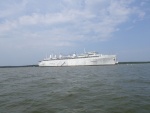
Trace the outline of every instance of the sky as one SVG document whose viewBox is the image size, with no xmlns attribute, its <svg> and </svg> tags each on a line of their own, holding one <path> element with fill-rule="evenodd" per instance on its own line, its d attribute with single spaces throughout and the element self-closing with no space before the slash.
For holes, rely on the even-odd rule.
<svg viewBox="0 0 150 113">
<path fill-rule="evenodd" d="M 84 50 L 89 51 L 96 51 L 102 54 L 113 54 L 117 55 L 117 59 L 121 62 L 126 61 L 150 61 L 150 0 L 0 0 L 0 66 L 27 65 L 37 64 L 41 60 L 47 55 L 54 54 L 65 54 L 63 55 L 71 54 L 75 52 L 81 54 Z"/>
</svg>

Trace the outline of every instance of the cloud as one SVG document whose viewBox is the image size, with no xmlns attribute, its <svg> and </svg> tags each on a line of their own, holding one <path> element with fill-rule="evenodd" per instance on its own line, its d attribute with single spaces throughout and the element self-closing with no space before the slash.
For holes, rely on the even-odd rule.
<svg viewBox="0 0 150 113">
<path fill-rule="evenodd" d="M 15 18 L 13 17 L 21 15 L 22 11 L 26 8 L 27 2 L 26 0 L 22 0 L 18 1 L 14 0 L 13 1 L 11 0 L 7 0 L 3 1 L 0 1 L 0 18 Z"/>
<path fill-rule="evenodd" d="M 45 3 L 41 0 L 36 1 L 32 0 L 23 0 L 19 2 L 12 3 L 14 4 L 9 3 L 5 6 L 3 8 L 0 12 L 0 30 L 1 36 L 6 36 L 5 33 L 13 37 L 27 38 L 35 43 L 39 43 L 42 37 L 43 40 L 51 41 L 51 43 L 55 43 L 54 47 L 56 45 L 63 46 L 70 46 L 73 42 L 77 41 L 96 40 L 96 41 L 103 40 L 107 40 L 112 37 L 113 33 L 118 31 L 120 25 L 130 20 L 133 15 L 135 15 L 135 18 L 144 18 L 145 12 L 137 7 L 130 5 L 134 3 L 134 0 L 127 1 L 123 0 L 79 0 L 56 0 L 56 2 L 52 1 L 45 0 Z M 140 3 L 143 5 L 145 3 Z"/>
</svg>

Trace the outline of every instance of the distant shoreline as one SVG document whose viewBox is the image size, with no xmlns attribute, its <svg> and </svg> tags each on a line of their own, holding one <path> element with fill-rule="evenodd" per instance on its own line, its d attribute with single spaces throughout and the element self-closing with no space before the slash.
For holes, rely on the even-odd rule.
<svg viewBox="0 0 150 113">
<path fill-rule="evenodd" d="M 118 62 L 118 64 L 141 64 L 150 63 L 150 61 L 143 61 L 139 62 Z"/>
<path fill-rule="evenodd" d="M 40 67 L 37 65 L 23 65 L 21 66 L 0 66 L 0 68 L 13 68 L 26 67 Z M 141 64 L 150 63 L 150 61 L 147 61 L 143 62 L 118 62 L 118 64 Z"/>
<path fill-rule="evenodd" d="M 0 68 L 13 68 L 26 67 L 38 67 L 38 65 L 23 65 L 21 66 L 0 66 Z"/>
</svg>

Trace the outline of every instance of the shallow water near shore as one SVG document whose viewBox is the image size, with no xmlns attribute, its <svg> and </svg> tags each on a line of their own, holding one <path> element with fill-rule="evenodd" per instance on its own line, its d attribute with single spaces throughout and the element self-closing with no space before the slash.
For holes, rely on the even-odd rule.
<svg viewBox="0 0 150 113">
<path fill-rule="evenodd" d="M 32 67 L 10 68 L 0 68 L 0 113 L 150 113 L 150 64 L 119 64 L 121 65 L 105 66 L 90 66 L 68 67 Z"/>
</svg>

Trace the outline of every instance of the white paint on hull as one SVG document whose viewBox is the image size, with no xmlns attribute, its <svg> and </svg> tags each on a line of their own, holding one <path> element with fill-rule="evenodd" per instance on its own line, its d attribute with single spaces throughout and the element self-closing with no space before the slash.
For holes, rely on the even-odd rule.
<svg viewBox="0 0 150 113">
<path fill-rule="evenodd" d="M 117 63 L 116 59 L 116 55 L 102 55 L 104 56 L 92 57 L 82 58 L 78 58 L 62 59 L 55 59 L 55 60 L 53 59 L 40 61 L 38 65 L 41 66 L 81 66 L 96 65 L 113 65 Z"/>
</svg>

